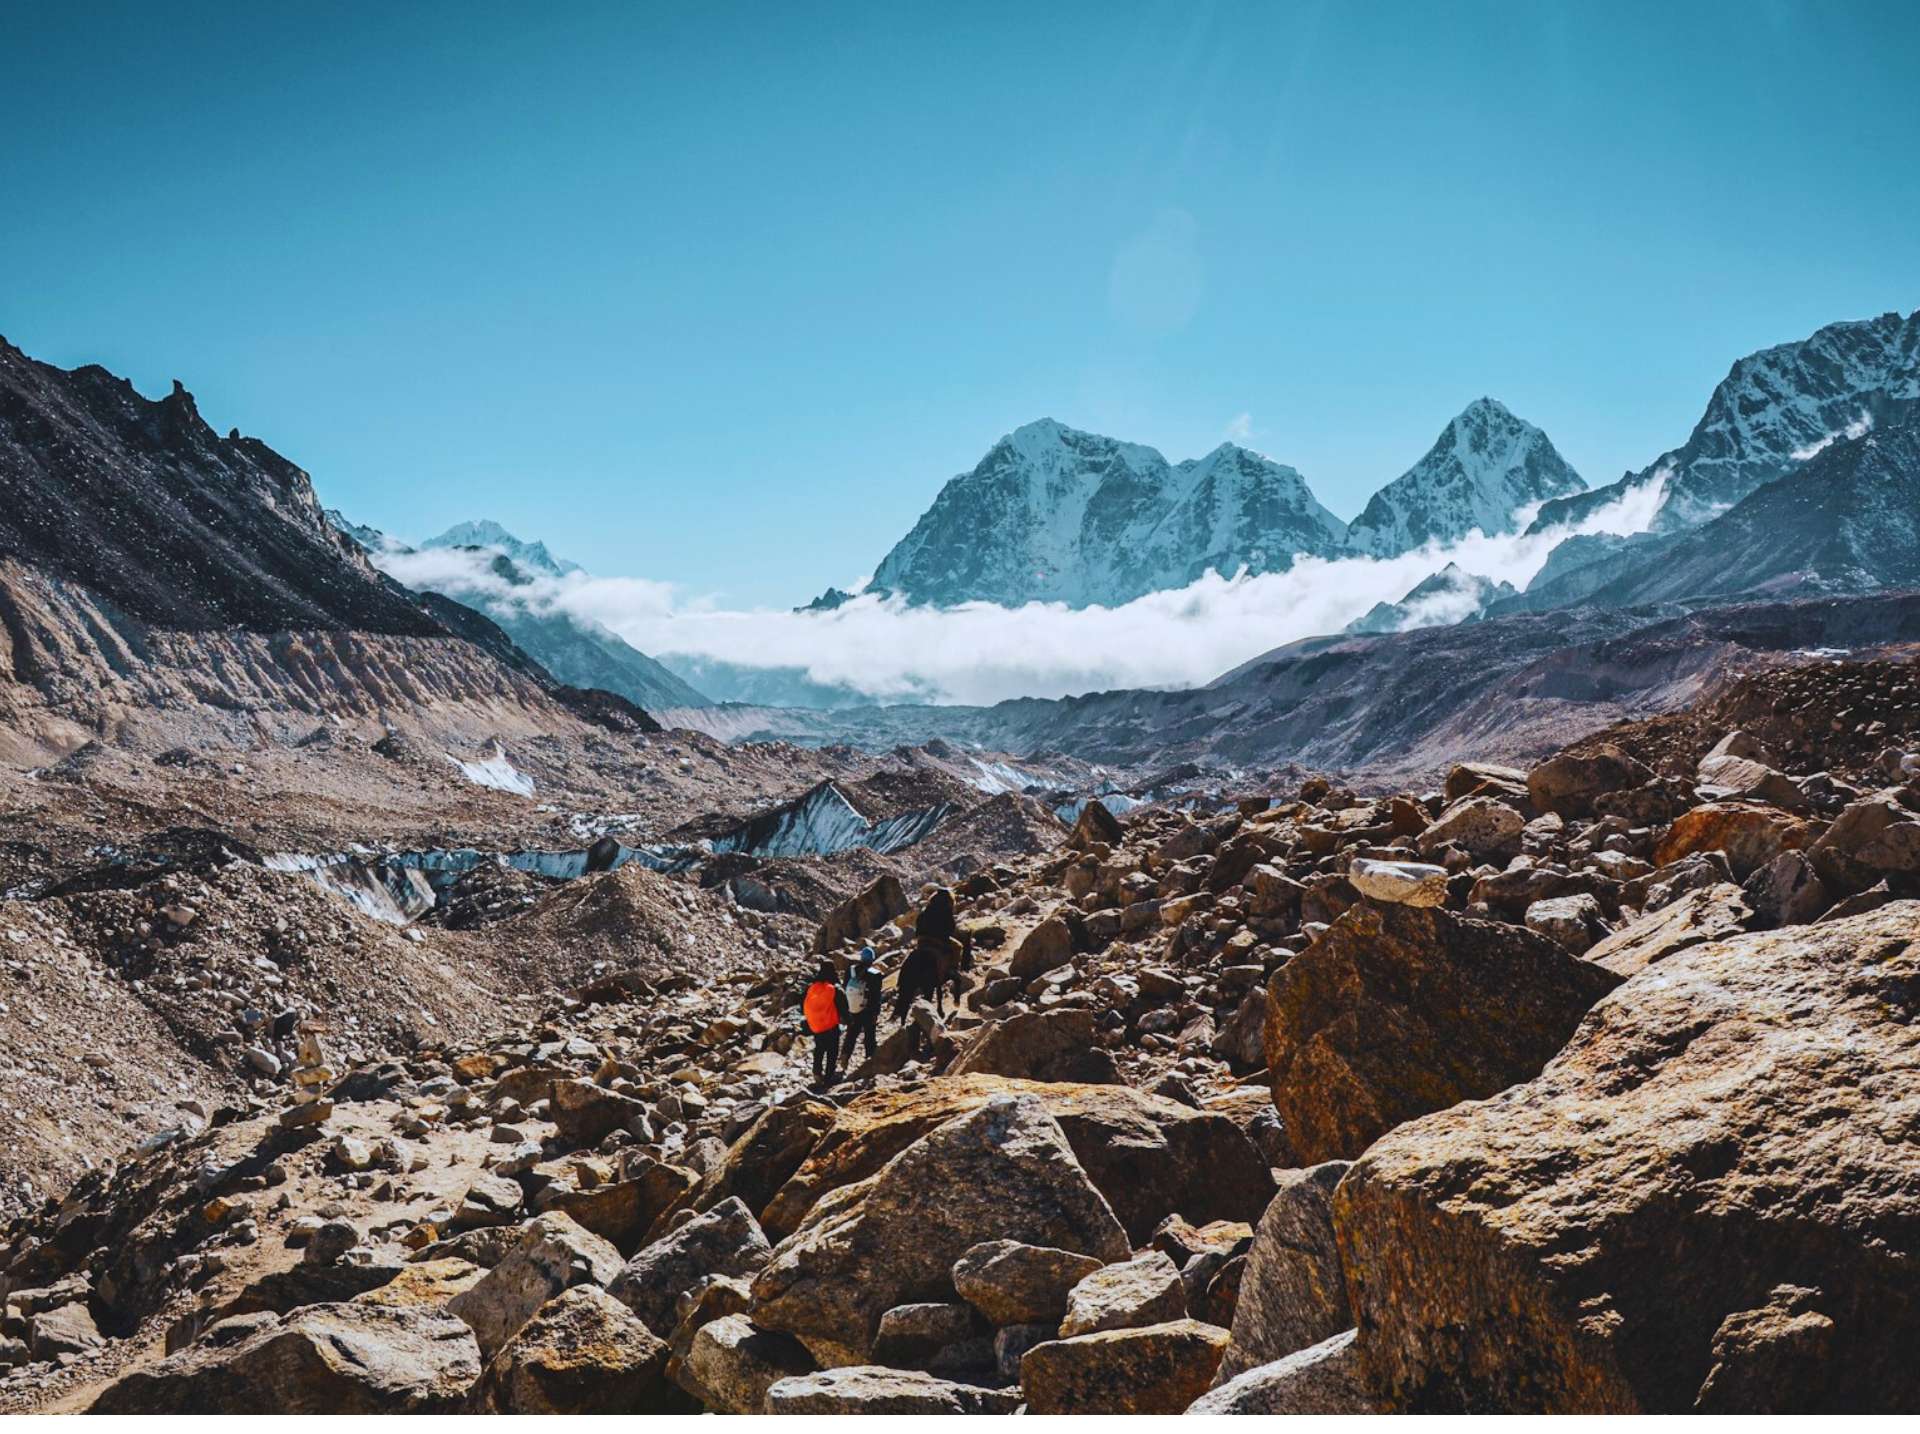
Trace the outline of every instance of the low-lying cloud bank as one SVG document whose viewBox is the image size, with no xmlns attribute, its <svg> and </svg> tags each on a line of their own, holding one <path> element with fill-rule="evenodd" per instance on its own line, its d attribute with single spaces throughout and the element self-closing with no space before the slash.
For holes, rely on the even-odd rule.
<svg viewBox="0 0 1920 1434">
<path fill-rule="evenodd" d="M 517 608 L 603 625 L 649 655 L 697 657 L 747 668 L 799 670 L 812 683 L 849 688 L 877 701 L 988 704 L 1015 697 L 1054 697 L 1107 689 L 1198 686 L 1264 651 L 1300 638 L 1336 632 L 1380 602 L 1394 602 L 1450 561 L 1469 573 L 1525 588 L 1558 543 L 1577 534 L 1642 532 L 1651 522 L 1664 485 L 1657 475 L 1578 524 L 1538 534 L 1478 535 L 1390 559 L 1301 557 L 1288 572 L 1227 578 L 1209 574 L 1186 588 L 1151 594 L 1119 607 L 1077 609 L 1037 602 L 1016 609 L 976 602 L 949 609 L 912 608 L 899 599 L 862 596 L 833 611 L 729 610 L 652 580 L 572 574 L 515 586 L 492 572 L 484 555 L 448 549 L 378 554 L 373 560 L 403 585 L 436 590 L 495 612 Z M 1464 598 L 1457 613 L 1440 603 L 1423 604 L 1415 626 L 1457 620 L 1471 608 Z"/>
</svg>

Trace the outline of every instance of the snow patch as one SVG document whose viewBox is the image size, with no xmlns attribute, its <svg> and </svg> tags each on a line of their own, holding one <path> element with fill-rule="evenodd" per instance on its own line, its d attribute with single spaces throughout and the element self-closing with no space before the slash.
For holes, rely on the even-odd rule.
<svg viewBox="0 0 1920 1434">
<path fill-rule="evenodd" d="M 532 778 L 513 767 L 502 746 L 496 742 L 492 756 L 480 761 L 466 761 L 448 754 L 448 760 L 456 766 L 469 781 L 475 784 L 525 797 L 533 797 L 536 786 Z"/>
</svg>

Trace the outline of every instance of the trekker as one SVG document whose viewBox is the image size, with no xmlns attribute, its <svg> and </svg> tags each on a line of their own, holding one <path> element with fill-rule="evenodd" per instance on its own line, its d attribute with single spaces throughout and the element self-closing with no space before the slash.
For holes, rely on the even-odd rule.
<svg viewBox="0 0 1920 1434">
<path fill-rule="evenodd" d="M 876 1030 L 881 1004 L 881 975 L 875 967 L 876 954 L 872 946 L 863 946 L 856 956 L 845 985 L 845 996 L 849 1017 L 843 1036 L 843 1052 L 847 1066 L 851 1069 L 856 1041 L 863 1038 L 868 1059 L 873 1060 L 876 1050 Z"/>
<path fill-rule="evenodd" d="M 805 1022 L 813 1037 L 813 1071 L 815 1084 L 823 1088 L 836 1080 L 841 1024 L 847 1013 L 847 996 L 837 981 L 835 968 L 831 960 L 822 960 L 803 998 L 802 1009 Z"/>
</svg>

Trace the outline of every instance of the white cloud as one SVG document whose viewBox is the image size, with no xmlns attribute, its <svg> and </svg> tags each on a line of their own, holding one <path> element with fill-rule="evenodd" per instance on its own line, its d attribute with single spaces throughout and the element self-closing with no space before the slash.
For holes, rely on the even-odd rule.
<svg viewBox="0 0 1920 1434">
<path fill-rule="evenodd" d="M 1856 440 L 1871 432 L 1874 425 L 1871 413 L 1863 410 L 1855 419 L 1840 430 L 1826 434 L 1823 438 L 1805 447 L 1793 451 L 1790 456 L 1793 460 L 1803 462 L 1810 460 L 1839 439 Z"/>
<path fill-rule="evenodd" d="M 1224 437 L 1229 441 L 1239 444 L 1246 444 L 1255 435 L 1251 412 L 1241 412 L 1229 421 L 1224 430 Z"/>
<path fill-rule="evenodd" d="M 1119 607 L 1074 609 L 1039 602 L 1013 609 L 977 602 L 950 609 L 920 608 L 866 594 L 833 611 L 729 610 L 652 580 L 571 574 L 514 588 L 489 571 L 486 556 L 452 549 L 376 556 L 375 561 L 399 581 L 490 604 L 517 604 L 542 614 L 560 612 L 603 624 L 649 655 L 686 654 L 759 668 L 802 668 L 813 683 L 846 686 L 879 700 L 984 704 L 1020 696 L 1051 697 L 1115 688 L 1196 686 L 1279 644 L 1337 631 L 1380 601 L 1393 601 L 1451 560 L 1466 571 L 1524 588 L 1558 542 L 1576 533 L 1641 532 L 1653 518 L 1663 484 L 1659 475 L 1574 526 L 1539 534 L 1479 535 L 1390 559 L 1301 557 L 1288 572 L 1230 578 L 1209 574 L 1186 588 L 1151 594 Z M 1444 602 L 1424 617 L 1450 621 Z"/>
</svg>

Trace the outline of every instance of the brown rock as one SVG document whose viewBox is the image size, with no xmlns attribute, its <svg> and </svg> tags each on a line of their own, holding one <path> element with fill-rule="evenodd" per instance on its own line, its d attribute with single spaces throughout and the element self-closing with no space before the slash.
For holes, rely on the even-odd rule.
<svg viewBox="0 0 1920 1434">
<path fill-rule="evenodd" d="M 644 1121 L 648 1109 L 643 1102 L 580 1079 L 562 1079 L 552 1082 L 549 1115 L 562 1138 L 575 1148 L 594 1147 L 609 1134 L 636 1120 Z"/>
<path fill-rule="evenodd" d="M 834 1104 L 803 1093 L 772 1106 L 733 1143 L 720 1163 L 710 1170 L 688 1197 L 666 1207 L 658 1220 L 662 1222 L 683 1205 L 698 1211 L 707 1211 L 728 1198 L 738 1198 L 757 1218 L 779 1190 L 790 1179 L 832 1125 L 839 1111 Z M 648 1235 L 655 1240 L 669 1232 L 658 1222 Z"/>
<path fill-rule="evenodd" d="M 1070 849 L 1086 851 L 1098 845 L 1117 848 L 1124 840 L 1124 832 L 1119 821 L 1103 803 L 1096 799 L 1089 800 L 1076 820 L 1066 844 Z"/>
<path fill-rule="evenodd" d="M 360 1414 L 452 1412 L 459 1408 L 482 1372 L 474 1334 L 463 1321 L 436 1310 L 325 1303 L 304 1308 L 233 1343 L 207 1341 L 194 1345 L 152 1367 L 124 1375 L 94 1400 L 89 1412 L 138 1414 L 320 1414 L 335 1417 Z"/>
<path fill-rule="evenodd" d="M 1295 1148 L 1310 1162 L 1355 1157 L 1387 1130 L 1427 1112 L 1486 1096 L 1533 1075 L 1565 1044 L 1585 1011 L 1620 980 L 1526 929 L 1461 917 L 1440 909 L 1362 904 L 1349 911 L 1313 945 L 1278 970 L 1271 981 L 1266 1044 L 1275 1107 Z"/>
<path fill-rule="evenodd" d="M 748 1278 L 764 1268 L 772 1249 L 758 1225 L 740 1200 L 731 1197 L 651 1242 L 630 1259 L 608 1286 L 610 1294 L 633 1310 L 647 1327 L 664 1339 L 675 1328 L 678 1296 L 711 1275 Z"/>
<path fill-rule="evenodd" d="M 1036 1098 L 1005 1094 L 949 1121 L 887 1163 L 877 1175 L 822 1202 L 799 1231 L 782 1243 L 753 1283 L 755 1324 L 792 1333 L 825 1365 L 865 1363 L 882 1313 L 893 1306 L 953 1298 L 952 1267 L 964 1252 L 985 1240 L 1004 1239 L 1089 1253 L 1105 1261 L 1128 1257 L 1126 1233 L 1073 1155 L 1061 1128 Z"/>
<path fill-rule="evenodd" d="M 1010 962 L 1010 974 L 1025 981 L 1069 963 L 1073 955 L 1072 932 L 1066 921 L 1059 917 L 1050 917 L 1033 928 L 1016 948 Z"/>
<path fill-rule="evenodd" d="M 1155 1249 L 1128 1261 L 1106 1266 L 1089 1274 L 1069 1292 L 1067 1309 L 1059 1330 L 1063 1338 L 1184 1319 L 1188 1313 L 1180 1271 L 1166 1254 Z"/>
<path fill-rule="evenodd" d="M 996 1326 L 1036 1323 L 1058 1324 L 1066 1313 L 1068 1292 L 1083 1279 L 1102 1268 L 1099 1258 L 1076 1251 L 1031 1245 L 1005 1239 L 982 1242 L 967 1249 L 955 1263 L 951 1271 L 954 1290 Z"/>
<path fill-rule="evenodd" d="M 1354 1330 L 1346 1330 L 1310 1347 L 1244 1371 L 1214 1387 L 1185 1411 L 1197 1415 L 1260 1414 L 1368 1414 L 1383 1413 L 1366 1388 Z"/>
<path fill-rule="evenodd" d="M 1755 934 L 1694 946 L 1640 975 L 1595 1007 L 1568 1048 L 1531 1082 L 1390 1132 L 1359 1160 L 1335 1192 L 1335 1219 L 1370 1383 L 1395 1408 L 1680 1412 L 1709 1403 L 1709 1375 L 1734 1405 L 1889 1412 L 1920 1407 L 1920 1372 L 1911 1337 L 1920 1320 L 1913 1193 L 1920 1178 L 1920 978 L 1920 903 L 1903 902 L 1845 922 Z M 1799 1351 L 1820 1322 L 1831 1321 L 1834 1357 L 1789 1390 L 1771 1386 L 1755 1358 L 1808 1366 Z M 1786 1310 L 1729 1323 L 1730 1317 L 1781 1305 L 1780 1286 L 1805 1290 Z"/>
<path fill-rule="evenodd" d="M 864 890 L 835 907 L 829 912 L 816 934 L 812 947 L 814 954 L 828 953 L 875 930 L 908 911 L 909 904 L 897 876 L 889 874 L 880 877 Z"/>
<path fill-rule="evenodd" d="M 1350 1329 L 1353 1323 L 1332 1218 L 1332 1192 L 1349 1167 L 1346 1161 L 1334 1161 L 1280 1173 L 1279 1189 L 1255 1231 L 1231 1325 L 1232 1339 L 1216 1377 L 1221 1383 L 1257 1366 L 1266 1365 Z"/>
<path fill-rule="evenodd" d="M 669 1412 L 684 1403 L 663 1377 L 668 1349 L 631 1312 L 596 1286 L 577 1286 L 548 1302 L 522 1327 L 493 1360 L 487 1372 L 485 1399 L 498 1412 L 525 1414 L 619 1414 Z"/>
<path fill-rule="evenodd" d="M 1418 838 L 1419 851 L 1428 855 L 1450 844 L 1460 846 L 1478 860 L 1509 855 L 1518 851 L 1525 820 L 1521 814 L 1505 802 L 1486 797 L 1469 797 L 1448 807 Z"/>
<path fill-rule="evenodd" d="M 765 1412 L 771 1415 L 852 1415 L 875 1414 L 912 1415 L 1012 1415 L 1020 1403 L 1019 1392 L 958 1383 L 921 1372 L 873 1366 L 853 1366 L 784 1378 L 769 1388 L 765 1400 Z"/>
<path fill-rule="evenodd" d="M 1121 1078 L 1112 1056 L 1098 1044 L 1092 1011 L 1066 1009 L 1028 1012 L 987 1026 L 962 1052 L 948 1069 L 949 1075 L 992 1074 L 1046 1082 L 1117 1083 Z"/>
<path fill-rule="evenodd" d="M 483 1354 L 490 1359 L 537 1310 L 555 1296 L 579 1283 L 607 1286 L 621 1271 L 620 1255 L 610 1243 L 584 1229 L 565 1214 L 548 1213 L 525 1224 L 518 1247 L 482 1279 L 450 1300 L 446 1309 L 472 1326 Z"/>
<path fill-rule="evenodd" d="M 1654 778 L 1650 768 L 1613 744 L 1603 744 L 1584 754 L 1562 753 L 1528 772 L 1527 789 L 1534 807 L 1541 812 L 1554 812 L 1564 816 L 1582 816 L 1591 813 L 1594 800 L 1599 796 L 1645 785 Z"/>
<path fill-rule="evenodd" d="M 1816 835 L 1812 824 L 1777 807 L 1757 803 L 1715 802 L 1693 808 L 1677 818 L 1656 848 L 1653 861 L 1661 867 L 1697 852 L 1717 850 L 1725 853 L 1736 878 L 1742 880 L 1786 850 L 1806 847 Z"/>
<path fill-rule="evenodd" d="M 1725 882 L 1692 890 L 1667 906 L 1647 913 L 1586 950 L 1586 959 L 1624 978 L 1690 947 L 1739 934 L 1754 914 L 1740 889 Z"/>
<path fill-rule="evenodd" d="M 613 1244 L 624 1256 L 638 1249 L 654 1225 L 670 1208 L 676 1208 L 701 1179 L 694 1171 L 645 1156 L 629 1160 L 625 1168 L 629 1178 L 586 1189 L 562 1192 L 545 1200 L 546 1208 L 567 1214 L 584 1227 Z"/>
<path fill-rule="evenodd" d="M 1226 1329 L 1185 1319 L 1155 1326 L 1110 1331 L 1043 1343 L 1028 1350 L 1021 1361 L 1021 1388 L 1032 1414 L 1166 1414 L 1182 1412 L 1208 1389 L 1228 1340 Z"/>
<path fill-rule="evenodd" d="M 758 1414 L 764 1412 L 767 1391 L 783 1378 L 810 1372 L 815 1365 L 805 1348 L 787 1334 L 757 1328 L 746 1315 L 729 1315 L 710 1321 L 699 1329 L 678 1374 L 679 1384 L 713 1413 Z"/>
<path fill-rule="evenodd" d="M 1903 804 L 1895 792 L 1880 792 L 1850 804 L 1810 848 L 1808 854 L 1823 880 L 1840 892 L 1854 893 L 1888 878 L 1910 885 L 1920 873 L 1920 815 Z"/>
</svg>

